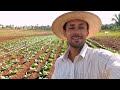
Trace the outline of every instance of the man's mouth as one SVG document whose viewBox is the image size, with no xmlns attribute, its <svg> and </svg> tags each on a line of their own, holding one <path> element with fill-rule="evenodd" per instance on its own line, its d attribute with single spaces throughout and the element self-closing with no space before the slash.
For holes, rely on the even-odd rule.
<svg viewBox="0 0 120 90">
<path fill-rule="evenodd" d="M 72 39 L 77 40 L 82 39 L 82 36 L 78 36 L 80 37 L 72 37 Z"/>
<path fill-rule="evenodd" d="M 78 37 L 72 37 L 72 40 L 77 43 L 81 40 L 79 39 L 82 39 L 82 37 L 80 36 Z"/>
</svg>

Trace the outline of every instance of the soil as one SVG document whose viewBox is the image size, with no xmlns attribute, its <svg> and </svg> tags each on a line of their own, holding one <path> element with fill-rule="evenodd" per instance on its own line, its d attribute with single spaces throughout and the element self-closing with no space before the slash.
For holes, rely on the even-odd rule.
<svg viewBox="0 0 120 90">
<path fill-rule="evenodd" d="M 104 47 L 108 47 L 118 51 L 119 53 L 120 51 L 120 37 L 109 37 L 111 36 L 107 37 L 109 36 L 105 36 L 103 37 L 94 37 L 90 38 L 90 39 L 99 43 L 100 44 L 106 46 Z"/>
<path fill-rule="evenodd" d="M 36 36 L 43 36 L 52 35 L 52 33 L 43 33 L 39 34 L 35 34 L 26 36 L 22 35 L 24 36 L 0 36 L 0 42 L 2 42 L 13 39 L 25 37 Z"/>
</svg>

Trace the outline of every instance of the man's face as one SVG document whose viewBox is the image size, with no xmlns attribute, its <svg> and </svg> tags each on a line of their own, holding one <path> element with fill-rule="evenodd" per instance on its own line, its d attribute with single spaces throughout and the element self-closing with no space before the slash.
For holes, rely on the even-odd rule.
<svg viewBox="0 0 120 90">
<path fill-rule="evenodd" d="M 64 35 L 67 39 L 67 40 L 70 45 L 71 46 L 75 48 L 78 48 L 82 46 L 85 42 L 86 37 L 88 36 L 89 32 L 87 29 L 87 23 L 86 22 L 82 20 L 79 20 L 75 19 L 77 20 L 72 20 L 67 23 L 66 26 L 66 31 L 64 31 Z"/>
</svg>

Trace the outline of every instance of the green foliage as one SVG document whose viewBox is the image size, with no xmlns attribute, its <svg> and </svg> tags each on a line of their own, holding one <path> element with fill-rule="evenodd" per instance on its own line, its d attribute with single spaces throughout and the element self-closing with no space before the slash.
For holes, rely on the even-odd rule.
<svg viewBox="0 0 120 90">
<path fill-rule="evenodd" d="M 96 36 L 109 36 L 120 37 L 120 30 L 119 32 L 117 31 L 106 31 L 104 30 L 96 34 Z"/>
<path fill-rule="evenodd" d="M 115 21 L 115 25 L 118 26 L 120 26 L 120 12 L 117 16 L 117 14 L 114 15 L 114 18 L 112 18 L 112 21 Z"/>
<path fill-rule="evenodd" d="M 10 79 L 10 76 L 1 76 L 1 79 Z"/>
<path fill-rule="evenodd" d="M 104 47 L 106 46 L 102 45 L 95 41 L 90 40 L 92 39 L 87 39 L 86 43 L 91 47 L 94 48 L 100 48 L 108 50 L 114 53 L 118 53 L 119 55 L 120 52 L 117 51 L 112 49 L 113 48 Z"/>
<path fill-rule="evenodd" d="M 110 20 L 115 21 L 115 22 L 111 24 L 107 24 L 101 26 L 103 27 L 100 29 L 104 30 L 115 31 L 120 31 L 120 14 L 117 15 L 116 13 L 114 16 L 115 17 Z"/>
<path fill-rule="evenodd" d="M 39 65 L 37 63 L 33 63 L 32 66 L 32 68 L 37 67 Z"/>
</svg>

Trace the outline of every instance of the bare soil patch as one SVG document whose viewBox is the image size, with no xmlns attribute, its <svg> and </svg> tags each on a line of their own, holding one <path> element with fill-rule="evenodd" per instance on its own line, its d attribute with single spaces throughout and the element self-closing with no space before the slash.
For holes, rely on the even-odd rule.
<svg viewBox="0 0 120 90">
<path fill-rule="evenodd" d="M 93 39 L 91 40 L 95 41 L 101 44 L 101 45 L 105 45 L 103 46 L 107 47 L 111 48 L 120 52 L 120 37 L 116 37 L 110 36 L 112 37 L 108 36 L 103 36 L 105 37 L 93 37 L 89 39 Z"/>
<path fill-rule="evenodd" d="M 41 36 L 52 35 L 53 34 L 52 31 L 42 31 L 28 30 L 0 30 L 0 42 L 5 42 L 3 41 L 14 39 L 23 37 L 36 36 Z"/>
</svg>

